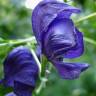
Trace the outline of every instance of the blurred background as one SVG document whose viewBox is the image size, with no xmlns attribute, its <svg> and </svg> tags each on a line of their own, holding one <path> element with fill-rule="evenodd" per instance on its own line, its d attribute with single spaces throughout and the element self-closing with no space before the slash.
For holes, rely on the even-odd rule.
<svg viewBox="0 0 96 96">
<path fill-rule="evenodd" d="M 46 87 L 42 90 L 40 92 L 37 96 L 96 96 L 96 41 L 96 16 L 95 16 L 91 18 L 83 21 L 79 23 L 76 23 L 76 25 L 81 32 L 83 32 L 84 36 L 91 39 L 87 43 L 85 39 L 85 50 L 84 55 L 79 58 L 70 60 L 70 61 L 75 62 L 85 62 L 90 64 L 91 66 L 85 73 L 81 74 L 80 78 L 75 80 L 62 80 L 59 76 L 54 68 L 52 69 L 51 73 L 48 78 L 48 81 Z M 32 10 L 27 8 L 24 6 L 25 2 L 25 0 L 0 0 L 0 43 L 7 42 L 11 41 L 9 40 L 23 39 L 31 37 L 32 35 L 31 18 Z M 75 22 L 82 17 L 86 16 L 95 12 L 96 12 L 96 0 L 68 0 L 68 3 L 77 7 L 81 9 L 83 11 L 78 15 L 76 15 L 73 19 Z M 3 61 L 5 57 L 10 50 L 16 46 L 11 45 L 4 45 L 4 47 L 1 43 L 0 48 L 0 78 L 3 78 Z M 11 91 L 13 89 L 8 88 L 4 88 L 4 86 L 0 85 L 0 96 L 4 96 L 6 93 Z M 90 41 L 94 40 L 94 43 L 90 42 Z M 33 44 L 32 47 L 34 46 Z M 17 46 L 19 45 L 15 45 Z M 33 96 L 35 96 L 34 94 Z"/>
</svg>

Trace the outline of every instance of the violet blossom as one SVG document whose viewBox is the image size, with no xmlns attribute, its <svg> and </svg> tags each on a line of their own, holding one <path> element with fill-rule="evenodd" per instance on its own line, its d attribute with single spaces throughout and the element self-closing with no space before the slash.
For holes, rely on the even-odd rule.
<svg viewBox="0 0 96 96">
<path fill-rule="evenodd" d="M 38 78 L 39 69 L 37 64 L 36 61 L 35 61 L 33 56 L 28 48 L 21 46 L 19 47 L 18 47 L 12 50 L 8 55 L 4 61 L 4 79 L 2 80 L 2 84 L 6 87 L 12 87 L 14 91 L 14 93 L 11 93 L 7 95 L 9 96 L 32 96 L 32 93 L 36 85 L 36 81 Z"/>
<path fill-rule="evenodd" d="M 32 24 L 33 32 L 37 40 L 39 48 L 40 48 L 41 54 L 44 54 L 51 63 L 55 66 L 58 71 L 58 72 L 62 78 L 67 79 L 75 79 L 79 77 L 80 73 L 86 70 L 89 66 L 88 64 L 84 63 L 72 63 L 64 62 L 64 58 L 68 58 L 70 59 L 78 57 L 82 55 L 84 51 L 83 36 L 83 34 L 77 29 L 72 20 L 70 17 L 72 13 L 79 13 L 80 11 L 79 9 L 69 5 L 68 4 L 59 2 L 55 0 L 44 0 L 38 4 L 33 11 L 32 16 Z"/>
</svg>

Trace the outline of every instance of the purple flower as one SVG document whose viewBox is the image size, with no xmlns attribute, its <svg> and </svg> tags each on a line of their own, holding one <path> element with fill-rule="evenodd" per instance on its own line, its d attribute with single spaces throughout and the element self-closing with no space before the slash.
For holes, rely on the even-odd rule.
<svg viewBox="0 0 96 96">
<path fill-rule="evenodd" d="M 25 47 L 21 46 L 19 47 L 18 47 L 14 49 L 9 53 L 4 62 L 4 79 L 2 81 L 3 84 L 8 87 L 12 87 L 16 96 L 32 96 L 32 92 L 35 87 L 37 78 L 38 78 L 38 72 L 39 74 L 38 70 L 39 70 L 35 60 L 34 59 L 34 58 L 30 51 Z"/>
<path fill-rule="evenodd" d="M 51 1 L 52 0 L 45 0 L 41 2 L 40 2 L 33 11 L 32 16 L 32 25 L 34 34 L 37 40 L 38 44 L 41 49 L 41 53 L 45 55 L 48 59 L 50 61 L 51 61 L 58 71 L 62 78 L 63 77 L 65 79 L 74 79 L 78 77 L 79 77 L 80 73 L 86 70 L 89 66 L 88 64 L 74 63 L 69 63 L 63 62 L 63 58 L 74 58 L 78 57 L 82 55 L 84 51 L 83 36 L 81 32 L 76 28 L 73 22 L 70 18 L 71 14 L 74 13 L 79 13 L 80 11 L 79 9 L 68 5 L 64 3 L 59 2 L 55 0 Z"/>
</svg>

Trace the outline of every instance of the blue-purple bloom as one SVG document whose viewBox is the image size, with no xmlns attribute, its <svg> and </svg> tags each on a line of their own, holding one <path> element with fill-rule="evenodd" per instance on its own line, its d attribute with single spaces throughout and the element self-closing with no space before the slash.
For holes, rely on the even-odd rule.
<svg viewBox="0 0 96 96">
<path fill-rule="evenodd" d="M 38 44 L 41 49 L 41 53 L 45 55 L 48 59 L 49 61 L 53 63 L 54 67 L 55 66 L 62 78 L 67 79 L 74 79 L 79 77 L 80 73 L 86 70 L 89 66 L 88 64 L 76 63 L 69 63 L 63 62 L 63 58 L 74 58 L 78 57 L 82 55 L 84 51 L 83 36 L 81 32 L 77 29 L 72 20 L 70 17 L 72 13 L 79 13 L 80 11 L 79 9 L 71 6 L 64 3 L 59 2 L 55 0 L 43 0 L 43 1 L 39 3 L 33 11 L 32 16 L 32 25 L 34 34 L 37 40 Z"/>
<path fill-rule="evenodd" d="M 15 96 L 16 93 L 16 96 L 32 96 L 32 91 L 34 90 L 36 83 L 37 78 L 38 80 L 38 75 L 39 71 L 38 66 L 33 56 L 28 48 L 21 46 L 19 47 L 18 47 L 14 49 L 9 53 L 4 62 L 4 80 L 3 78 L 2 83 L 7 87 L 12 87 L 14 91 L 15 92 L 10 95 L 11 96 Z M 15 95 L 12 95 L 13 94 Z"/>
</svg>

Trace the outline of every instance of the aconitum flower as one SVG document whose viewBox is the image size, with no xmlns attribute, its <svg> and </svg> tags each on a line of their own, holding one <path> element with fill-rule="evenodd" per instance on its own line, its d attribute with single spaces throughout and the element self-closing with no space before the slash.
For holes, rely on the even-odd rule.
<svg viewBox="0 0 96 96">
<path fill-rule="evenodd" d="M 81 32 L 76 28 L 71 18 L 70 17 L 72 13 L 79 13 L 80 11 L 79 9 L 68 5 L 64 3 L 59 2 L 55 0 L 44 0 L 38 4 L 33 11 L 32 16 L 32 23 L 33 31 L 37 40 L 38 44 L 41 49 L 41 53 L 45 55 L 51 63 L 55 66 L 62 78 L 67 79 L 74 79 L 79 77 L 80 73 L 86 70 L 89 66 L 88 64 L 76 63 L 68 63 L 64 62 L 64 58 L 74 58 L 78 57 L 82 55 L 84 51 L 83 36 Z"/>
<path fill-rule="evenodd" d="M 11 93 L 7 96 L 11 95 L 9 96 L 32 96 L 32 91 L 34 90 L 36 83 L 36 81 L 38 77 L 38 72 L 39 74 L 38 70 L 39 70 L 37 65 L 36 61 L 35 61 L 33 56 L 28 48 L 21 46 L 19 47 L 18 47 L 14 49 L 9 53 L 4 62 L 4 80 L 3 78 L 2 83 L 7 87 L 12 87 L 14 91 L 14 93 Z M 13 94 L 15 95 L 12 95 Z"/>
</svg>

